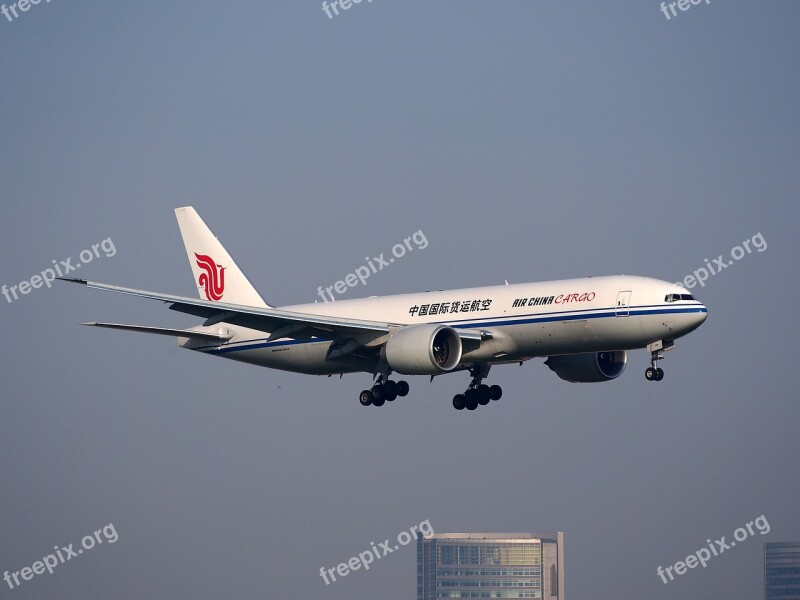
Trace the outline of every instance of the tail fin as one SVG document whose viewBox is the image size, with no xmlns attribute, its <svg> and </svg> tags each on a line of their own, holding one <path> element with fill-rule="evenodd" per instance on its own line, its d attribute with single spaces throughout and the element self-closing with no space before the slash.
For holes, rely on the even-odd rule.
<svg viewBox="0 0 800 600">
<path fill-rule="evenodd" d="M 200 299 L 204 300 L 219 301 L 248 306 L 269 308 L 223 246 L 210 230 L 193 207 L 189 206 L 174 209 Z"/>
</svg>

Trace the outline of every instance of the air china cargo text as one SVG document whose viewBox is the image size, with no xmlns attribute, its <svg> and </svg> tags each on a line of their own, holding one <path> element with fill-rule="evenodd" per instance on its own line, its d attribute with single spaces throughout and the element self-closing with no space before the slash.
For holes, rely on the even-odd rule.
<svg viewBox="0 0 800 600">
<path fill-rule="evenodd" d="M 552 304 L 564 304 L 572 302 L 585 302 L 592 301 L 596 296 L 595 292 L 585 292 L 580 294 L 576 293 L 566 294 L 561 294 L 557 296 L 547 296 L 526 298 L 514 299 L 512 307 L 536 306 Z"/>
</svg>

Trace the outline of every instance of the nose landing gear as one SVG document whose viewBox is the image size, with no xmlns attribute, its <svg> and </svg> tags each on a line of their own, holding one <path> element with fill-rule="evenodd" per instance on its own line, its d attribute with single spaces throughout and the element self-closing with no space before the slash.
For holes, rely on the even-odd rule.
<svg viewBox="0 0 800 600">
<path fill-rule="evenodd" d="M 645 376 L 648 381 L 660 381 L 664 378 L 664 373 L 663 369 L 655 367 L 656 366 L 652 366 L 647 368 L 645 372 Z"/>
<path fill-rule="evenodd" d="M 661 381 L 664 377 L 664 371 L 660 368 L 656 367 L 656 362 L 665 358 L 663 353 L 674 348 L 674 342 L 670 340 L 668 341 L 661 341 L 650 344 L 647 347 L 651 355 L 651 366 L 645 370 L 645 376 L 648 381 Z"/>
</svg>

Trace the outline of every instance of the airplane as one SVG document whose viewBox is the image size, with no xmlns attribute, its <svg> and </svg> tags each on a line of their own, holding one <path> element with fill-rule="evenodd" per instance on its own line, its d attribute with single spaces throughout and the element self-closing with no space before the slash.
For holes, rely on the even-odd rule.
<svg viewBox="0 0 800 600">
<path fill-rule="evenodd" d="M 709 309 L 680 285 L 647 277 L 619 275 L 435 291 L 277 307 L 267 304 L 192 206 L 174 209 L 198 293 L 197 299 L 104 284 L 75 278 L 59 278 L 85 286 L 169 303 L 169 309 L 204 319 L 203 324 L 186 329 L 92 322 L 83 325 L 177 337 L 179 347 L 264 367 L 305 374 L 330 375 L 362 372 L 372 374 L 373 384 L 358 395 L 362 406 L 381 406 L 409 393 L 407 381 L 390 379 L 391 374 L 436 376 L 465 370 L 472 378 L 466 391 L 453 396 L 453 408 L 472 410 L 502 397 L 502 387 L 483 383 L 493 365 L 522 363 L 542 356 L 546 365 L 562 379 L 571 382 L 602 382 L 617 379 L 624 371 L 629 350 L 648 348 L 651 361 L 644 374 L 648 381 L 662 381 L 665 372 L 656 365 L 675 344 L 675 340 L 697 329 L 707 318 Z"/>
</svg>

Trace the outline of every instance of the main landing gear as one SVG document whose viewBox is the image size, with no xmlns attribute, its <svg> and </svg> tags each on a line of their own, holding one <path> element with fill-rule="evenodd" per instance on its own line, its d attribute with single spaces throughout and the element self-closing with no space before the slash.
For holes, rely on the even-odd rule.
<svg viewBox="0 0 800 600">
<path fill-rule="evenodd" d="M 498 385 L 489 386 L 481 383 L 482 379 L 488 374 L 489 366 L 481 367 L 476 366 L 469 370 L 473 378 L 467 390 L 462 394 L 456 394 L 453 398 L 453 407 L 457 410 L 462 410 L 465 408 L 471 411 L 475 410 L 479 405 L 487 405 L 491 399 L 493 401 L 499 400 L 502 396 L 502 388 Z"/>
<path fill-rule="evenodd" d="M 407 382 L 402 380 L 397 382 L 387 379 L 383 375 L 379 375 L 374 385 L 368 390 L 363 390 L 359 395 L 359 400 L 362 406 L 367 406 L 372 405 L 381 407 L 387 401 L 394 401 L 398 396 L 403 397 L 407 395 L 409 391 L 409 386 Z"/>
<path fill-rule="evenodd" d="M 670 350 L 674 347 L 674 341 L 660 341 L 647 346 L 651 354 L 651 366 L 645 370 L 645 376 L 648 381 L 661 381 L 664 377 L 664 371 L 660 368 L 656 367 L 656 362 L 664 358 L 663 352 Z"/>
</svg>

